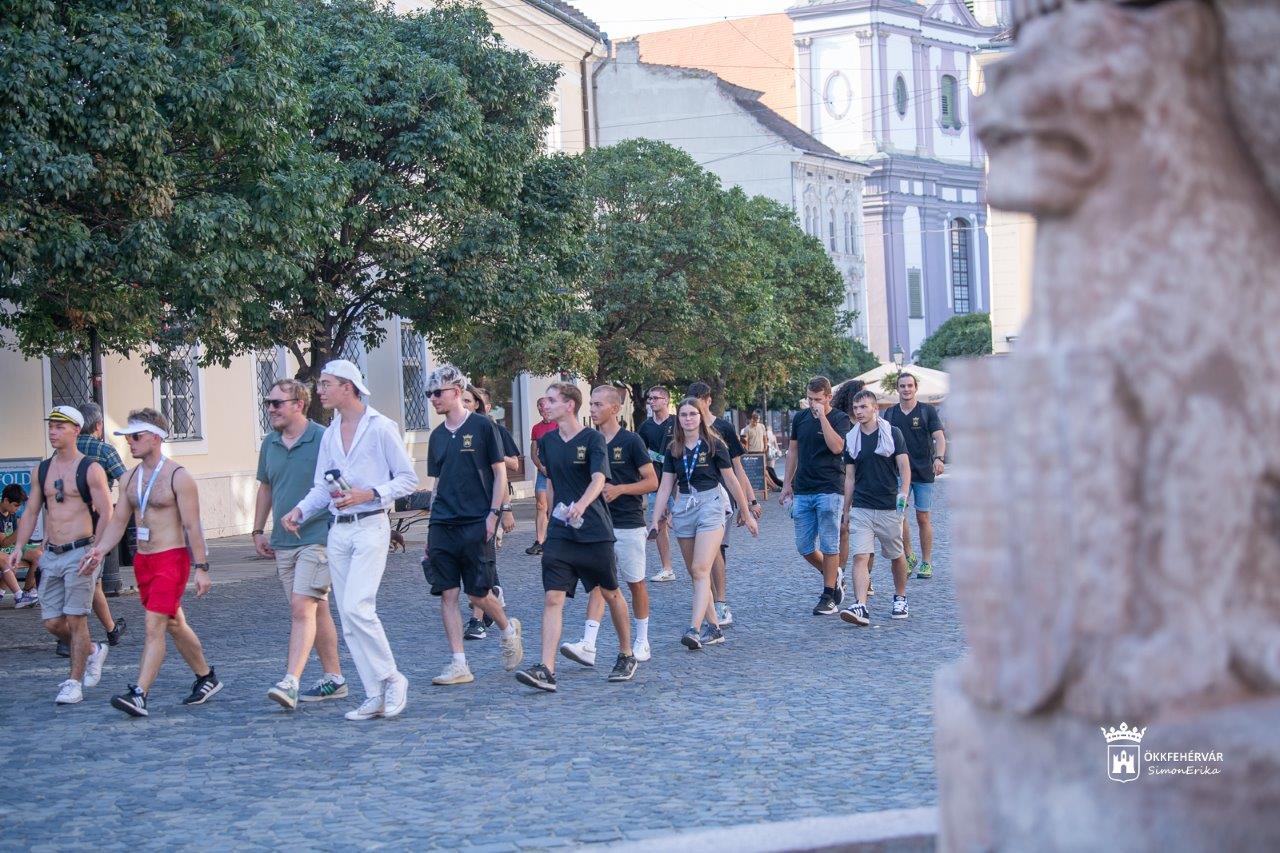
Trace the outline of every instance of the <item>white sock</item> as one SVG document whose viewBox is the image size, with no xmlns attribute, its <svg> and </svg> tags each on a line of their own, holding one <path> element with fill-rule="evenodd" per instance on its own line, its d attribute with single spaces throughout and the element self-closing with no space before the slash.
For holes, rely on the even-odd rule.
<svg viewBox="0 0 1280 853">
<path fill-rule="evenodd" d="M 508 624 L 507 628 L 501 631 L 501 637 L 509 639 L 516 636 L 516 630 L 515 625 L 512 621 L 508 620 Z"/>
<path fill-rule="evenodd" d="M 341 674 L 335 673 L 325 673 L 325 677 L 338 685 L 344 684 L 346 680 Z"/>
<path fill-rule="evenodd" d="M 456 653 L 452 655 L 452 659 L 453 663 L 458 664 L 463 666 L 467 666 L 466 656 L 465 653 Z"/>
<path fill-rule="evenodd" d="M 635 640 L 636 644 L 648 642 L 648 628 L 649 620 L 647 617 L 643 619 L 635 618 Z"/>
<path fill-rule="evenodd" d="M 584 627 L 583 641 L 584 645 L 590 648 L 594 648 L 600 625 L 599 621 L 587 620 Z"/>
</svg>

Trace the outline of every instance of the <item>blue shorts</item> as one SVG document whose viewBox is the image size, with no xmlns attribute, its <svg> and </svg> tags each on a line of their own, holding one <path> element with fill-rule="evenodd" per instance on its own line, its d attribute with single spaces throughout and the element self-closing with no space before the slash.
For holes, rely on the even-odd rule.
<svg viewBox="0 0 1280 853">
<path fill-rule="evenodd" d="M 546 492 L 548 488 L 548 481 L 545 475 L 539 471 L 536 476 L 535 483 L 535 492 Z"/>
<path fill-rule="evenodd" d="M 797 550 L 802 556 L 810 554 L 817 550 L 825 555 L 838 554 L 840 546 L 840 515 L 843 504 L 843 496 L 839 494 L 795 495 L 791 508 Z"/>
<path fill-rule="evenodd" d="M 932 504 L 934 483 L 915 482 L 913 481 L 910 486 L 910 493 L 916 512 L 929 512 Z"/>
</svg>

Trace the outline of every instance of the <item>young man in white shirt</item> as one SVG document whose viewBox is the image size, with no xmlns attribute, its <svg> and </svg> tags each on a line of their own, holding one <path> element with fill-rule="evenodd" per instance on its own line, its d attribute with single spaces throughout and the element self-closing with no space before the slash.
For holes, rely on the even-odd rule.
<svg viewBox="0 0 1280 853">
<path fill-rule="evenodd" d="M 407 704 L 407 680 L 398 670 L 376 610 L 377 593 L 386 565 L 390 528 L 387 510 L 397 499 L 413 492 L 419 481 L 404 447 L 399 427 L 363 401 L 370 393 L 357 367 L 348 360 L 333 360 L 324 366 L 316 389 L 324 407 L 335 414 L 321 441 L 313 488 L 282 520 L 283 527 L 294 533 L 305 520 L 327 507 L 334 518 L 326 543 L 332 586 L 345 640 L 363 683 L 366 699 L 360 707 L 345 714 L 349 721 L 398 716 Z"/>
</svg>

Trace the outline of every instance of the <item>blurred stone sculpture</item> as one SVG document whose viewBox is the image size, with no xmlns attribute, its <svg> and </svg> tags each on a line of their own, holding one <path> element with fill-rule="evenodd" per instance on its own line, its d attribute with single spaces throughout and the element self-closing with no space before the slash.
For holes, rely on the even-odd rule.
<svg viewBox="0 0 1280 853">
<path fill-rule="evenodd" d="M 956 581 L 969 645 L 965 661 L 939 679 L 937 721 L 944 846 L 954 849 L 1023 847 L 1184 848 L 1198 839 L 1225 849 L 1280 834 L 1280 572 L 1280 295 L 1280 3 L 1262 0 L 1012 0 L 1017 29 L 1015 52 L 987 69 L 987 93 L 974 107 L 975 124 L 991 159 L 988 197 L 993 205 L 1037 215 L 1034 305 L 1013 356 L 955 365 L 948 418 L 956 451 L 952 498 Z M 1168 741 L 1240 739 L 1238 775 L 1213 778 L 1251 792 L 1238 809 L 1206 804 L 1203 785 L 1147 778 L 1144 803 L 1175 811 L 1166 828 L 1120 837 L 1134 814 L 1108 814 L 1119 787 L 1106 779 L 1098 726 L 1124 721 L 1146 725 Z"/>
</svg>

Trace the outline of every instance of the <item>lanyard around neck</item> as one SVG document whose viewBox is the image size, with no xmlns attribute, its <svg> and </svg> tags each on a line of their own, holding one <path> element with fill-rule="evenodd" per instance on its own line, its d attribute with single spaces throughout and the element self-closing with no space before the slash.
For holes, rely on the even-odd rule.
<svg viewBox="0 0 1280 853">
<path fill-rule="evenodd" d="M 692 488 L 691 478 L 697 466 L 698 455 L 703 443 L 701 437 L 692 450 L 686 449 L 682 461 L 687 486 L 691 492 Z"/>
<path fill-rule="evenodd" d="M 140 522 L 144 516 L 154 486 L 163 467 L 166 460 L 162 455 L 159 461 L 152 473 L 148 481 L 145 491 L 143 490 L 142 479 L 141 475 L 137 479 L 138 515 Z"/>
</svg>

